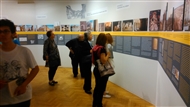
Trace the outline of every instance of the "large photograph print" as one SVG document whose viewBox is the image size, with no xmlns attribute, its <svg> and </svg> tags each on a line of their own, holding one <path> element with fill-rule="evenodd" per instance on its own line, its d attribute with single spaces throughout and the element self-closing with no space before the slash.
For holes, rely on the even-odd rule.
<svg viewBox="0 0 190 107">
<path fill-rule="evenodd" d="M 133 31 L 133 20 L 123 20 L 122 25 L 122 31 Z"/>
<path fill-rule="evenodd" d="M 104 23 L 99 23 L 99 31 L 105 31 Z"/>
<path fill-rule="evenodd" d="M 185 0 L 185 7 L 184 11 L 185 9 L 184 14 L 184 30 L 186 31 L 190 31 L 190 0 Z"/>
<path fill-rule="evenodd" d="M 183 16 L 184 4 L 183 4 L 178 7 L 174 9 L 174 21 L 173 25 L 174 31 L 182 31 L 183 29 Z"/>
<path fill-rule="evenodd" d="M 112 28 L 114 32 L 115 31 L 121 31 L 121 21 L 115 21 L 114 20 L 113 25 L 112 27 L 114 28 Z"/>
<path fill-rule="evenodd" d="M 80 31 L 86 31 L 86 21 L 80 21 Z"/>
<path fill-rule="evenodd" d="M 149 31 L 159 31 L 160 25 L 160 14 L 161 10 L 152 10 L 154 11 L 150 11 L 149 20 Z"/>
<path fill-rule="evenodd" d="M 139 19 L 134 19 L 134 31 L 147 31 L 148 19 L 149 18 L 143 18 Z"/>
<path fill-rule="evenodd" d="M 112 31 L 112 22 L 105 22 L 105 31 Z"/>
<path fill-rule="evenodd" d="M 166 30 L 167 22 L 167 14 L 168 8 L 168 4 L 167 2 L 164 8 L 164 9 L 161 10 L 162 16 L 161 14 L 160 21 L 160 29 L 158 30 L 162 31 L 166 31 L 167 29 Z"/>
</svg>

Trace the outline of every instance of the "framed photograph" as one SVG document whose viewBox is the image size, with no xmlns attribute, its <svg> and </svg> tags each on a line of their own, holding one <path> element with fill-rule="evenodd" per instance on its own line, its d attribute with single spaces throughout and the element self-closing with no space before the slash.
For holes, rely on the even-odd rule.
<svg viewBox="0 0 190 107">
<path fill-rule="evenodd" d="M 16 31 L 25 31 L 25 25 L 15 25 L 16 29 Z"/>
<path fill-rule="evenodd" d="M 70 25 L 70 31 L 76 31 L 74 32 L 79 31 L 80 31 L 80 25 L 75 24 L 71 24 L 73 25 Z"/>
<path fill-rule="evenodd" d="M 152 10 L 154 11 L 150 11 L 149 18 L 149 31 L 159 31 L 160 25 L 160 16 L 161 10 Z"/>
<path fill-rule="evenodd" d="M 86 26 L 86 21 L 80 21 L 80 31 L 86 31 L 86 30 L 87 24 Z"/>
<path fill-rule="evenodd" d="M 37 31 L 45 31 L 45 25 L 37 25 Z"/>
<path fill-rule="evenodd" d="M 54 31 L 54 25 L 45 25 L 45 31 Z"/>
<path fill-rule="evenodd" d="M 142 18 L 140 19 L 134 19 L 134 31 L 147 31 L 147 26 L 148 28 L 147 24 L 148 26 L 148 18 Z"/>
<path fill-rule="evenodd" d="M 105 31 L 104 23 L 99 23 L 99 31 Z"/>
<path fill-rule="evenodd" d="M 25 31 L 34 31 L 34 25 L 25 25 Z"/>
<path fill-rule="evenodd" d="M 89 31 L 93 31 L 94 29 L 94 20 L 90 20 L 86 22 L 86 30 Z"/>
<path fill-rule="evenodd" d="M 66 31 L 70 31 L 70 25 L 62 25 L 61 26 L 60 25 L 61 29 L 62 32 Z"/>
<path fill-rule="evenodd" d="M 178 7 L 174 9 L 174 18 L 173 27 L 174 31 L 182 31 L 183 29 L 183 16 L 184 4 L 183 4 Z"/>
<path fill-rule="evenodd" d="M 133 31 L 133 20 L 123 20 L 122 25 L 122 31 Z"/>
<path fill-rule="evenodd" d="M 185 4 L 184 15 L 184 30 L 186 31 L 190 31 L 190 0 L 185 0 Z"/>
<path fill-rule="evenodd" d="M 113 24 L 112 28 L 114 32 L 115 31 L 121 31 L 121 21 L 114 21 Z"/>
<path fill-rule="evenodd" d="M 112 31 L 112 22 L 106 22 L 104 23 L 105 31 Z"/>
</svg>

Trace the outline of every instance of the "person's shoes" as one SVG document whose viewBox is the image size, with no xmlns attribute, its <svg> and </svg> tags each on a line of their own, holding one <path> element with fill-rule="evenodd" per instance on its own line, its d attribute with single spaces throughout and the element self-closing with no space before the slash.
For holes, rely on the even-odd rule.
<svg viewBox="0 0 190 107">
<path fill-rule="evenodd" d="M 56 84 L 52 81 L 50 81 L 49 84 L 50 86 L 54 86 Z"/>
<path fill-rule="evenodd" d="M 53 81 L 55 80 L 51 81 L 55 84 L 59 83 L 57 82 L 59 81 Z"/>
<path fill-rule="evenodd" d="M 74 75 L 74 78 L 78 77 L 76 76 L 78 75 Z"/>
<path fill-rule="evenodd" d="M 91 91 L 85 91 L 85 93 L 89 94 L 93 94 L 92 93 Z"/>
<path fill-rule="evenodd" d="M 102 96 L 105 98 L 111 98 L 111 95 L 105 94 Z"/>
</svg>

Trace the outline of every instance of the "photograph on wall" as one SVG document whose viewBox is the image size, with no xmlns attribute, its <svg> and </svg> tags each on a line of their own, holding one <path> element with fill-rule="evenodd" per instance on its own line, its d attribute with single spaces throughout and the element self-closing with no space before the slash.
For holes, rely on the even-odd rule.
<svg viewBox="0 0 190 107">
<path fill-rule="evenodd" d="M 77 5 L 67 5 L 66 7 L 66 11 L 67 19 L 74 19 L 78 18 L 83 19 L 85 18 L 86 8 L 86 4 L 79 4 Z"/>
<path fill-rule="evenodd" d="M 80 25 L 74 24 L 72 25 L 70 25 L 70 31 L 80 31 Z"/>
<path fill-rule="evenodd" d="M 43 34 L 39 34 L 37 35 L 38 39 L 44 39 L 44 38 Z"/>
<path fill-rule="evenodd" d="M 45 25 L 45 31 L 54 31 L 54 25 Z"/>
<path fill-rule="evenodd" d="M 160 25 L 160 16 L 161 10 L 152 10 L 154 11 L 150 11 L 149 18 L 149 31 L 159 31 Z"/>
<path fill-rule="evenodd" d="M 80 21 L 80 31 L 86 31 L 86 25 L 87 27 L 86 22 L 86 21 Z"/>
<path fill-rule="evenodd" d="M 134 31 L 147 31 L 147 26 L 148 28 L 147 24 L 148 26 L 148 18 L 142 18 L 140 19 L 134 19 Z"/>
<path fill-rule="evenodd" d="M 60 31 L 60 26 L 58 25 L 56 26 L 54 26 L 54 31 Z"/>
<path fill-rule="evenodd" d="M 161 14 L 160 21 L 160 26 L 159 30 L 162 31 L 166 31 L 167 29 L 166 30 L 167 22 L 167 15 L 168 7 L 168 3 L 165 4 L 167 5 L 165 5 L 163 10 L 161 10 L 162 16 Z"/>
<path fill-rule="evenodd" d="M 37 31 L 45 31 L 45 25 L 37 25 Z"/>
<path fill-rule="evenodd" d="M 154 50 L 158 50 L 158 38 L 152 38 L 152 43 L 153 41 L 152 46 L 153 51 Z"/>
<path fill-rule="evenodd" d="M 70 31 L 70 25 L 61 25 L 61 30 L 62 32 L 66 31 Z"/>
<path fill-rule="evenodd" d="M 173 65 L 172 69 L 172 73 L 177 80 L 179 80 L 179 70 Z"/>
<path fill-rule="evenodd" d="M 98 31 L 98 26 L 99 28 L 98 24 L 98 20 L 94 20 L 94 31 Z"/>
<path fill-rule="evenodd" d="M 25 25 L 15 25 L 16 29 L 16 31 L 25 31 Z"/>
<path fill-rule="evenodd" d="M 121 31 L 121 21 L 114 21 L 113 24 L 112 28 L 114 32 L 115 31 Z"/>
<path fill-rule="evenodd" d="M 32 25 L 25 25 L 25 31 L 34 31 L 34 26 Z"/>
<path fill-rule="evenodd" d="M 183 16 L 184 4 L 180 5 L 179 7 L 175 8 L 174 9 L 174 24 L 173 25 L 174 31 L 182 31 L 183 29 Z"/>
<path fill-rule="evenodd" d="M 106 22 L 104 23 L 105 29 L 105 31 L 112 31 L 112 22 Z"/>
<path fill-rule="evenodd" d="M 94 20 L 90 20 L 86 22 L 86 30 L 89 31 L 93 31 L 94 29 Z"/>
<path fill-rule="evenodd" d="M 105 31 L 104 23 L 99 23 L 99 31 Z"/>
<path fill-rule="evenodd" d="M 122 25 L 122 31 L 133 31 L 133 20 L 123 20 Z"/>
<path fill-rule="evenodd" d="M 186 31 L 190 31 L 190 0 L 185 0 L 185 4 L 184 15 L 184 30 Z"/>
</svg>

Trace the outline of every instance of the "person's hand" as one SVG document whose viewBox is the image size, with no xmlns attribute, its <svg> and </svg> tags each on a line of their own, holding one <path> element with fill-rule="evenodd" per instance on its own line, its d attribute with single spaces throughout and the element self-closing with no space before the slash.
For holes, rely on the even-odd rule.
<svg viewBox="0 0 190 107">
<path fill-rule="evenodd" d="M 2 80 L 0 80 L 0 90 L 1 88 L 2 90 L 3 86 L 4 88 L 7 83 L 6 81 Z"/>
<path fill-rule="evenodd" d="M 25 93 L 26 91 L 26 86 L 22 85 L 21 85 L 17 87 L 14 93 L 15 96 L 18 96 Z"/>
</svg>

